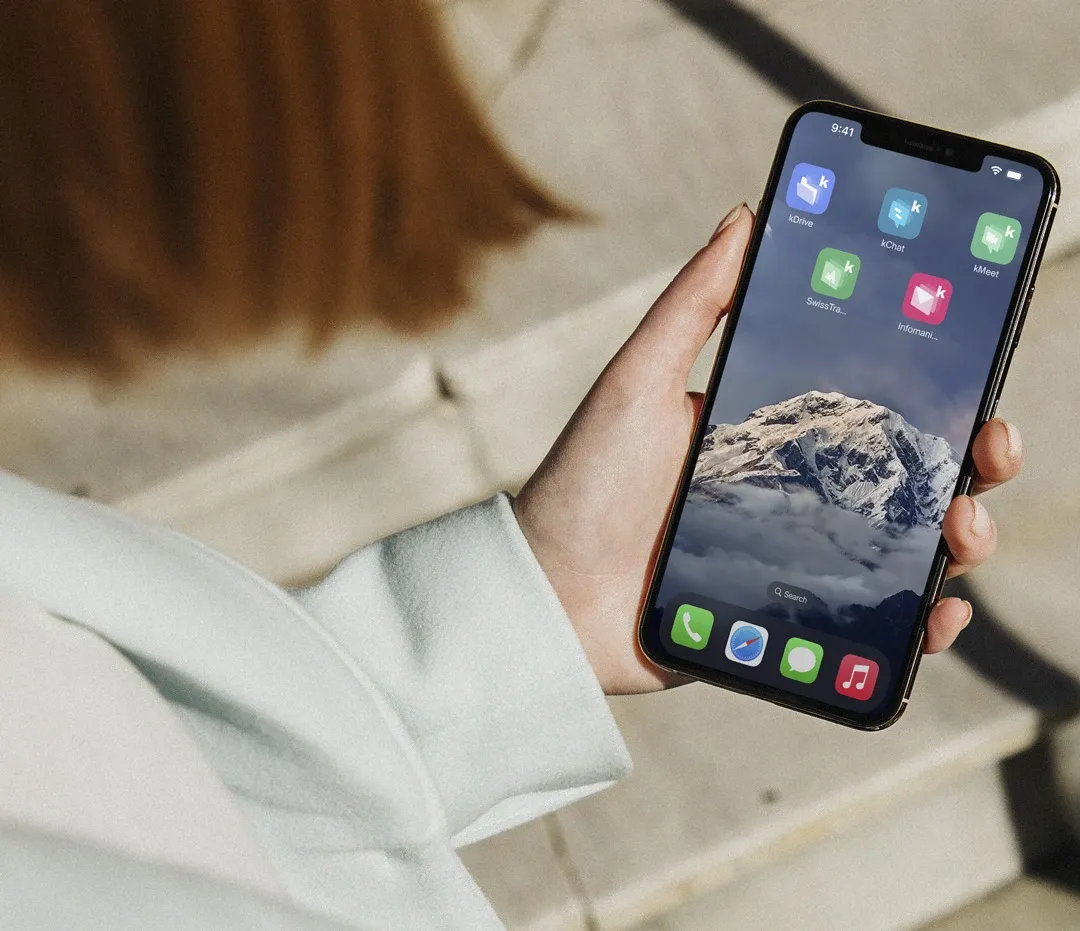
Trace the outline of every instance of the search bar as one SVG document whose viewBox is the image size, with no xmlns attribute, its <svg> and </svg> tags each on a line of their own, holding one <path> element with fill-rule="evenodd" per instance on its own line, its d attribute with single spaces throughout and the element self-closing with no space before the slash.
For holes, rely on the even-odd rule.
<svg viewBox="0 0 1080 931">
<path fill-rule="evenodd" d="M 768 597 L 772 600 L 795 609 L 804 608 L 825 608 L 824 602 L 810 591 L 805 589 L 778 581 L 769 582 L 768 591 Z"/>
</svg>

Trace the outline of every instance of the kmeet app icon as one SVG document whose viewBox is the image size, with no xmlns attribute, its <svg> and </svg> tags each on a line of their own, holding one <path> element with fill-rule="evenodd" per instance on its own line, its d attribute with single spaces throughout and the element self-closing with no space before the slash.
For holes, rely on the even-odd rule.
<svg viewBox="0 0 1080 931">
<path fill-rule="evenodd" d="M 938 325 L 945 319 L 952 293 L 952 284 L 946 279 L 923 273 L 916 273 L 910 278 L 902 308 L 903 315 L 922 324 Z"/>
<path fill-rule="evenodd" d="M 1022 228 L 1020 223 L 1016 219 L 994 213 L 986 212 L 979 217 L 971 244 L 971 252 L 976 258 L 1002 265 L 1008 265 L 1015 257 Z"/>
<path fill-rule="evenodd" d="M 788 206 L 794 209 L 813 214 L 822 214 L 827 209 L 835 183 L 835 175 L 830 169 L 808 163 L 800 163 L 795 166 L 788 185 L 786 199 Z"/>
<path fill-rule="evenodd" d="M 901 188 L 891 188 L 886 193 L 879 213 L 878 226 L 880 231 L 891 236 L 907 239 L 915 239 L 921 231 L 926 214 L 927 200 L 924 195 Z"/>
</svg>

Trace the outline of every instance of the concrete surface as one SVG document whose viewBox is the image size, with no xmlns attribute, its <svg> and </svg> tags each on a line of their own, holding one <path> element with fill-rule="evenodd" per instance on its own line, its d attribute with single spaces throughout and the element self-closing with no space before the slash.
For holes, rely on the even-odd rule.
<svg viewBox="0 0 1080 931">
<path fill-rule="evenodd" d="M 1080 896 L 1077 881 L 1080 877 L 1080 859 L 1072 855 L 1050 865 L 1037 875 L 1024 877 L 948 917 L 924 927 L 923 931 L 1063 931 L 1080 927 Z"/>
</svg>

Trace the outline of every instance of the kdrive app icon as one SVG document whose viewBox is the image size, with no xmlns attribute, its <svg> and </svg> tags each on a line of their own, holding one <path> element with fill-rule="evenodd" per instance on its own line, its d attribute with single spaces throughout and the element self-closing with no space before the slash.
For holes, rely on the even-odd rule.
<svg viewBox="0 0 1080 931">
<path fill-rule="evenodd" d="M 706 609 L 700 608 L 687 604 L 682 604 L 676 612 L 671 633 L 672 641 L 683 646 L 696 650 L 701 650 L 708 644 L 714 622 L 714 615 Z"/>
<path fill-rule="evenodd" d="M 791 637 L 787 642 L 781 662 L 780 671 L 784 677 L 809 684 L 817 680 L 823 656 L 823 649 L 820 644 L 797 637 Z"/>
<path fill-rule="evenodd" d="M 839 299 L 849 298 L 854 290 L 861 266 L 860 260 L 857 255 L 826 247 L 820 251 L 811 278 L 811 288 L 818 293 Z"/>
<path fill-rule="evenodd" d="M 735 621 L 730 630 L 725 650 L 725 654 L 727 658 L 741 664 L 749 666 L 758 666 L 762 661 L 768 638 L 768 631 L 763 627 L 742 621 Z"/>
<path fill-rule="evenodd" d="M 927 199 L 922 194 L 899 188 L 890 188 L 886 193 L 879 213 L 878 226 L 880 231 L 891 236 L 907 239 L 915 239 L 921 231 L 927 208 Z"/>
<path fill-rule="evenodd" d="M 1014 258 L 1022 229 L 1021 225 L 1016 219 L 987 212 L 982 214 L 977 222 L 970 249 L 972 255 L 979 259 L 1005 265 L 1010 263 Z"/>
<path fill-rule="evenodd" d="M 794 209 L 814 214 L 824 213 L 828 206 L 835 181 L 835 174 L 829 169 L 807 163 L 798 163 L 792 173 L 787 190 L 786 199 L 788 206 Z"/>
<path fill-rule="evenodd" d="M 937 325 L 945 319 L 952 293 L 952 286 L 948 280 L 923 273 L 916 273 L 910 278 L 902 307 L 903 315 L 922 324 Z"/>
</svg>

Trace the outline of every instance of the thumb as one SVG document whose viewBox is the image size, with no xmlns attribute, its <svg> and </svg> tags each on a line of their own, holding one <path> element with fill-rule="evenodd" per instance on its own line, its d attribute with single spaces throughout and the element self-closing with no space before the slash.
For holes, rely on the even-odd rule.
<svg viewBox="0 0 1080 931">
<path fill-rule="evenodd" d="M 661 364 L 670 373 L 685 379 L 698 355 L 721 319 L 729 310 L 753 227 L 754 215 L 746 204 L 742 204 L 725 218 L 710 242 L 695 255 L 654 303 L 624 348 L 626 355 L 647 359 L 651 369 Z"/>
</svg>

